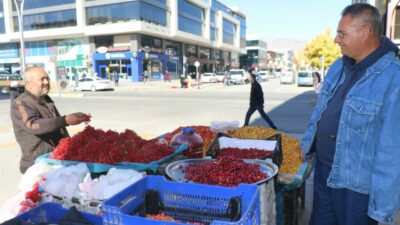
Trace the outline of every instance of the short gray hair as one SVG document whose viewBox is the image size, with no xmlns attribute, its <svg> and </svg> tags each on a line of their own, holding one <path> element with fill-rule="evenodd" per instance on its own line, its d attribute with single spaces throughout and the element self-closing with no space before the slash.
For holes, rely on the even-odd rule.
<svg viewBox="0 0 400 225">
<path fill-rule="evenodd" d="M 347 16 L 345 15 L 350 15 L 354 18 L 358 18 L 366 24 L 370 26 L 373 33 L 375 37 L 380 37 L 382 34 L 382 21 L 381 16 L 377 8 L 367 3 L 356 3 L 346 7 L 342 12 L 342 17 Z"/>
</svg>

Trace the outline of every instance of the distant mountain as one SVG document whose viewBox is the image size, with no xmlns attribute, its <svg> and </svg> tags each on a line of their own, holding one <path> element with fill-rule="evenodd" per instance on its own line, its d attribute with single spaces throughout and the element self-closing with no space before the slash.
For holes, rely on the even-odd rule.
<svg viewBox="0 0 400 225">
<path fill-rule="evenodd" d="M 279 52 L 285 50 L 292 49 L 296 52 L 302 51 L 308 43 L 306 41 L 291 39 L 267 39 L 268 49 L 268 50 L 275 51 Z"/>
</svg>

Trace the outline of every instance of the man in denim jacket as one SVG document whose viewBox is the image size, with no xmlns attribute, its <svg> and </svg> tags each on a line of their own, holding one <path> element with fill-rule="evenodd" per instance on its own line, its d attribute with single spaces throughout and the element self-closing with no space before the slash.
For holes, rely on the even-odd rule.
<svg viewBox="0 0 400 225">
<path fill-rule="evenodd" d="M 305 159 L 317 158 L 314 177 L 314 196 L 313 209 L 310 225 L 367 225 L 378 224 L 378 221 L 390 224 L 394 222 L 394 214 L 400 206 L 400 62 L 396 57 L 398 49 L 389 39 L 381 36 L 381 18 L 376 8 L 368 4 L 360 3 L 348 6 L 343 10 L 341 19 L 338 25 L 335 41 L 340 47 L 343 57 L 334 62 L 329 70 L 310 121 L 301 144 L 302 149 L 305 153 Z"/>
</svg>

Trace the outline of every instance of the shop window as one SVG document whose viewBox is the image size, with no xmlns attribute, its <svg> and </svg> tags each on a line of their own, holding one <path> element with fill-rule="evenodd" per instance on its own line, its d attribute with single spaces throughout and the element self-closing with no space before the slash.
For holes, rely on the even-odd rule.
<svg viewBox="0 0 400 225">
<path fill-rule="evenodd" d="M 113 46 L 114 42 L 113 44 L 113 36 L 97 36 L 99 37 L 94 37 L 94 41 L 96 49 L 97 48 L 103 46 L 108 47 Z"/>
<path fill-rule="evenodd" d="M 185 44 L 185 56 L 188 57 L 192 56 L 197 57 L 197 47 L 195 45 Z"/>
</svg>

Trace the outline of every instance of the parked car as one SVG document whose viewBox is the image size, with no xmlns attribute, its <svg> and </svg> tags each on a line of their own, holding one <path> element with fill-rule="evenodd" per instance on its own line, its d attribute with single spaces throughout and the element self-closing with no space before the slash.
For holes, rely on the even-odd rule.
<svg viewBox="0 0 400 225">
<path fill-rule="evenodd" d="M 245 70 L 241 69 L 231 69 L 229 73 L 229 79 L 230 83 L 235 84 L 244 84 L 246 79 L 247 79 L 247 72 Z"/>
<path fill-rule="evenodd" d="M 204 83 L 213 83 L 218 82 L 217 78 L 215 73 L 205 73 L 201 75 L 201 77 L 200 81 Z"/>
<path fill-rule="evenodd" d="M 314 82 L 313 73 L 312 71 L 300 71 L 298 74 L 298 86 L 313 86 Z"/>
<path fill-rule="evenodd" d="M 83 91 L 86 90 L 94 91 L 101 90 L 114 90 L 114 88 L 113 83 L 109 80 L 102 79 L 98 77 L 88 77 L 80 79 L 77 83 L 75 81 L 71 81 L 70 86 L 70 90 L 74 91 L 79 90 Z"/>
<path fill-rule="evenodd" d="M 223 82 L 227 73 L 228 72 L 216 72 L 216 77 L 218 82 Z"/>
<path fill-rule="evenodd" d="M 281 73 L 280 82 L 282 84 L 295 84 L 295 76 L 293 72 L 289 71 L 287 72 L 285 72 Z"/>
<path fill-rule="evenodd" d="M 264 81 L 261 75 L 259 74 L 261 73 L 255 72 L 252 73 L 255 75 L 256 81 L 260 83 Z M 246 77 L 245 82 L 245 83 L 249 83 L 248 77 Z"/>
<path fill-rule="evenodd" d="M 282 75 L 282 73 L 277 71 L 274 71 L 270 72 L 270 77 L 273 78 L 280 78 Z"/>
<path fill-rule="evenodd" d="M 261 76 L 261 80 L 264 81 L 269 81 L 268 75 L 268 71 L 261 71 L 257 73 Z"/>
<path fill-rule="evenodd" d="M 5 94 L 9 93 L 11 89 L 18 91 L 20 93 L 24 92 L 25 84 L 22 77 L 18 74 L 9 74 L 8 72 L 2 71 L 4 72 L 0 72 L 0 92 Z"/>
</svg>

